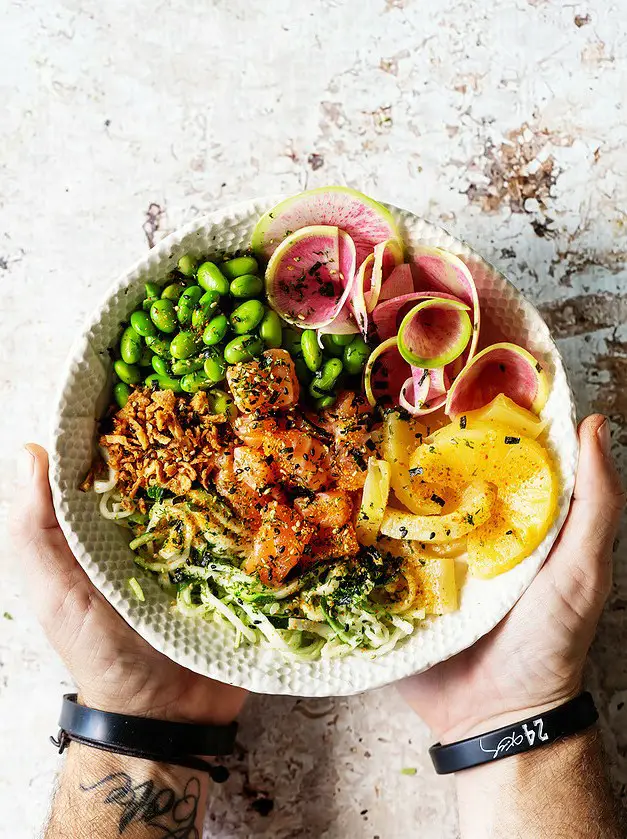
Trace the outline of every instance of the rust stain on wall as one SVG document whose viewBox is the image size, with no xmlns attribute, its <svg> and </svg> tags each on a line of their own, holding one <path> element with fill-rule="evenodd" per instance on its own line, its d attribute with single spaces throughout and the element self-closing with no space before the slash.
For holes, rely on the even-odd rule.
<svg viewBox="0 0 627 839">
<path fill-rule="evenodd" d="M 627 295 L 606 293 L 580 295 L 542 305 L 540 310 L 554 337 L 563 338 L 590 333 L 600 329 L 610 328 L 618 324 L 627 322 Z"/>
</svg>

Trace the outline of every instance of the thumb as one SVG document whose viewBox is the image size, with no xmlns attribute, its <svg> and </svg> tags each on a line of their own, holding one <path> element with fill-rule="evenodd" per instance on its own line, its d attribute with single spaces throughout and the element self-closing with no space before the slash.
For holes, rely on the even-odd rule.
<svg viewBox="0 0 627 839">
<path fill-rule="evenodd" d="M 578 602 L 583 606 L 593 601 L 604 601 L 611 587 L 613 546 L 625 501 L 625 494 L 611 454 L 611 440 L 608 420 L 600 415 L 592 415 L 583 420 L 579 429 L 580 451 L 573 498 L 568 518 L 549 563 L 556 584 L 566 599 L 579 611 Z"/>
</svg>

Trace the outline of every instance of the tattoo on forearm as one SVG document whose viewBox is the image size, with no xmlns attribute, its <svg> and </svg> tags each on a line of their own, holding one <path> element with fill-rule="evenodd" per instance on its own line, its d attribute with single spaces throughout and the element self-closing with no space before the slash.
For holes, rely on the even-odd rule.
<svg viewBox="0 0 627 839">
<path fill-rule="evenodd" d="M 200 780 L 196 777 L 190 777 L 182 793 L 176 791 L 170 787 L 160 788 L 150 780 L 135 785 L 132 779 L 126 772 L 111 773 L 90 786 L 80 785 L 80 789 L 86 793 L 100 790 L 105 793 L 104 804 L 120 806 L 119 832 L 121 836 L 131 824 L 140 824 L 162 831 L 154 835 L 159 839 L 199 839 L 200 835 L 195 825 L 198 812 L 200 793 Z"/>
</svg>

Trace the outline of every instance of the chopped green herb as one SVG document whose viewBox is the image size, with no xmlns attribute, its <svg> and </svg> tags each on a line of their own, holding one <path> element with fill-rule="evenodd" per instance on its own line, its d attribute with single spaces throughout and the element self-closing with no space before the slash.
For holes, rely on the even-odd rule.
<svg viewBox="0 0 627 839">
<path fill-rule="evenodd" d="M 14 619 L 12 615 L 7 611 L 6 610 L 3 614 L 3 618 L 7 620 L 12 620 Z"/>
<path fill-rule="evenodd" d="M 401 774 L 408 776 L 415 776 L 417 773 L 417 769 L 414 767 L 406 767 L 401 769 Z"/>
<path fill-rule="evenodd" d="M 130 589 L 137 599 L 143 602 L 145 601 L 145 596 L 143 590 L 141 586 L 135 577 L 128 578 L 128 584 Z"/>
</svg>

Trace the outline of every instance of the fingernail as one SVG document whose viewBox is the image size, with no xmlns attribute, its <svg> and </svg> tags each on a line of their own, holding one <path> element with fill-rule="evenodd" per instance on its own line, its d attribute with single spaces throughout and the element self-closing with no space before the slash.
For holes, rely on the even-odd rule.
<svg viewBox="0 0 627 839">
<path fill-rule="evenodd" d="M 34 468 L 34 458 L 28 449 L 22 448 L 18 457 L 18 480 L 22 486 L 26 486 L 32 479 Z"/>
<path fill-rule="evenodd" d="M 597 431 L 597 436 L 599 444 L 604 455 L 609 456 L 611 452 L 611 433 L 608 419 L 605 419 L 604 421 Z"/>
</svg>

